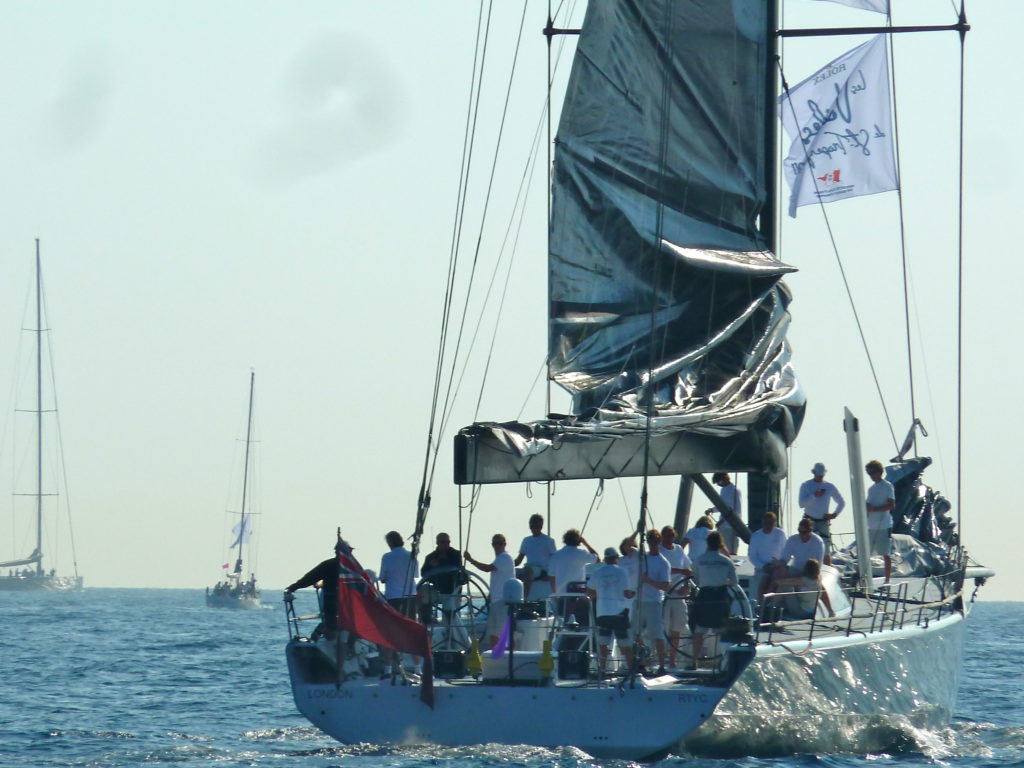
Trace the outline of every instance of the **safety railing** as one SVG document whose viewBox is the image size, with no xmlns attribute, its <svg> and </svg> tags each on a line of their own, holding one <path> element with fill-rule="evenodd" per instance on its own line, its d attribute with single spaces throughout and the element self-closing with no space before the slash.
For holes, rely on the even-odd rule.
<svg viewBox="0 0 1024 768">
<path fill-rule="evenodd" d="M 776 634 L 785 634 L 785 640 L 804 639 L 811 641 L 817 633 L 842 631 L 845 636 L 856 635 L 866 636 L 887 630 L 904 629 L 911 620 L 913 626 L 927 628 L 929 623 L 959 610 L 963 594 L 962 589 L 952 592 L 945 590 L 939 599 L 930 601 L 914 599 L 909 596 L 909 582 L 881 585 L 873 594 L 865 595 L 855 589 L 845 590 L 850 602 L 849 614 L 843 617 L 832 616 L 762 622 L 757 625 L 758 633 L 768 635 L 762 642 L 773 644 L 777 642 Z M 841 626 L 841 619 L 845 619 L 845 627 Z"/>
</svg>

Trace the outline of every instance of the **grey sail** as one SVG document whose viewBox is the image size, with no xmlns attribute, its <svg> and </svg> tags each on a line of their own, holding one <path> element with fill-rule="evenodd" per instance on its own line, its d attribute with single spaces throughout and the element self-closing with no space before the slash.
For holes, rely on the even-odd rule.
<svg viewBox="0 0 1024 768">
<path fill-rule="evenodd" d="M 581 32 L 556 139 L 549 263 L 549 373 L 572 397 L 572 413 L 532 423 L 479 423 L 463 429 L 456 439 L 456 483 L 472 483 L 690 473 L 715 470 L 760 472 L 778 478 L 786 472 L 785 449 L 799 430 L 805 400 L 790 364 L 786 335 L 790 296 L 780 277 L 794 270 L 771 253 L 771 168 L 773 104 L 766 94 L 773 49 L 768 4 L 719 0 L 620 0 L 590 4 Z"/>
</svg>

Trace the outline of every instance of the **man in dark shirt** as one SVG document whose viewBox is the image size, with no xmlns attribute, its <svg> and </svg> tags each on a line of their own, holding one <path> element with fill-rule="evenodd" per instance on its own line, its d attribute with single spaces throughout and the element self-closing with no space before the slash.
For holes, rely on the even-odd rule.
<svg viewBox="0 0 1024 768">
<path fill-rule="evenodd" d="M 446 596 L 456 593 L 460 584 L 465 583 L 465 576 L 461 569 L 462 565 L 461 555 L 451 544 L 450 536 L 443 532 L 436 535 L 436 549 L 425 556 L 421 570 L 421 577 L 428 583 L 427 588 L 421 592 L 423 599 L 421 619 L 425 624 L 430 622 L 431 604 Z"/>
<path fill-rule="evenodd" d="M 333 639 L 335 635 L 337 622 L 338 586 L 338 562 L 336 556 L 320 563 L 295 582 L 287 587 L 285 591 L 290 594 L 299 589 L 319 584 L 322 594 L 322 604 L 321 608 L 322 622 L 313 635 L 321 634 L 329 639 Z"/>
</svg>

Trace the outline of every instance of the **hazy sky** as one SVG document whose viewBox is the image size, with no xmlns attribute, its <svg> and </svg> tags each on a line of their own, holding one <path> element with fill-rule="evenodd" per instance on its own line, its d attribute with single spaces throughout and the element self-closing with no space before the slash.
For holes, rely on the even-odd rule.
<svg viewBox="0 0 1024 768">
<path fill-rule="evenodd" d="M 435 354 L 450 244 L 478 7 L 457 0 L 352 2 L 0 2 L 2 217 L 0 221 L 0 378 L 12 393 L 35 238 L 41 241 L 79 570 L 89 586 L 201 587 L 217 581 L 239 493 L 249 369 L 256 371 L 258 577 L 267 589 L 282 587 L 329 554 L 339 525 L 368 567 L 377 567 L 387 529 L 411 532 L 424 457 Z M 970 4 L 966 68 L 965 372 L 962 488 L 965 539 L 974 555 L 1003 574 L 982 592 L 986 599 L 1015 599 L 1011 563 L 1020 547 L 997 542 L 1020 527 L 1008 502 L 1017 473 L 1019 417 L 1003 392 L 1019 379 L 1021 266 L 1011 246 L 1022 160 L 1013 147 L 1021 106 L 1011 64 L 1024 7 L 1018 0 L 976 0 Z M 918 413 L 930 432 L 919 450 L 937 459 L 930 483 L 956 498 L 955 366 L 957 101 L 959 56 L 956 34 L 940 33 L 896 41 L 896 64 Z M 784 221 L 781 257 L 802 270 L 791 278 L 794 363 L 810 399 L 807 422 L 792 455 L 794 488 L 821 459 L 843 492 L 849 491 L 841 408 L 847 405 L 861 417 L 865 458 L 895 455 L 819 211 L 805 207 L 796 222 Z M 453 414 L 444 432 L 427 535 L 461 526 L 449 448 L 454 429 L 472 421 L 541 417 L 544 388 L 532 387 L 545 355 L 544 156 L 536 170 L 496 334 L 493 308 L 485 316 Z M 895 193 L 832 204 L 828 213 L 899 438 L 910 424 Z M 529 4 L 491 204 L 481 238 L 478 286 L 490 281 L 544 102 L 546 2 Z M 472 255 L 522 5 L 503 0 L 493 22 L 463 242 L 466 264 Z M 461 527 L 478 558 L 496 529 L 517 544 L 533 511 L 547 512 L 544 487 L 485 488 L 473 518 L 463 509 Z M 633 526 L 639 494 L 637 481 L 609 483 L 584 532 L 596 547 L 614 543 Z M 850 38 L 786 43 L 786 76 L 793 83 L 861 40 Z M 881 17 L 826 3 L 786 0 L 786 25 L 874 24 Z M 562 483 L 550 503 L 555 533 L 585 524 L 595 485 Z M 951 2 L 894 0 L 896 24 L 951 23 Z M 0 559 L 24 552 L 25 525 L 0 515 Z M 676 480 L 653 482 L 652 510 L 659 523 L 672 521 Z M 70 570 L 68 546 L 47 547 L 62 574 Z M 495 348 L 479 407 L 482 370 L 494 332 Z M 2 457 L 5 482 L 24 452 Z M 504 250 L 495 291 L 503 286 L 511 247 Z M 564 411 L 568 398 L 555 392 L 551 408 Z M 7 411 L 30 406 L 12 395 Z M 20 422 L 3 434 L 25 438 Z"/>
</svg>

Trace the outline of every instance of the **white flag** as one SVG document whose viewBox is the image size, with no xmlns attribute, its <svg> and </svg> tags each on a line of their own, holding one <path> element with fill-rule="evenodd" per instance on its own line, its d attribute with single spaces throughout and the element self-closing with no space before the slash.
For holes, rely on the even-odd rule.
<svg viewBox="0 0 1024 768">
<path fill-rule="evenodd" d="M 232 528 L 232 535 L 236 537 L 234 542 L 229 546 L 232 548 L 246 544 L 250 538 L 251 529 L 248 524 L 248 518 L 243 517 L 241 521 Z"/>
<path fill-rule="evenodd" d="M 824 0 L 822 1 L 833 2 L 856 8 L 888 14 L 889 12 L 889 0 Z"/>
<path fill-rule="evenodd" d="M 796 207 L 898 189 L 891 129 L 891 114 L 886 42 L 883 35 L 877 36 L 831 62 L 779 98 L 780 118 L 792 141 L 783 169 L 791 190 L 789 214 L 796 217 Z"/>
</svg>

